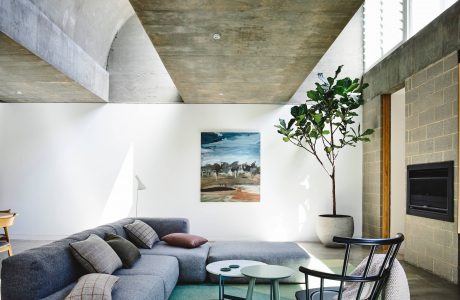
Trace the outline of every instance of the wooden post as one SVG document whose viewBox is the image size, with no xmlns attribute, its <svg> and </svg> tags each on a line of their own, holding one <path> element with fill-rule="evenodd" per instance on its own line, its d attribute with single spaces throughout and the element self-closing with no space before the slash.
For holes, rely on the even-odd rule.
<svg viewBox="0 0 460 300">
<path fill-rule="evenodd" d="M 381 109 L 382 131 L 381 178 L 381 234 L 382 238 L 390 238 L 390 207 L 391 203 L 390 194 L 391 188 L 390 184 L 391 176 L 391 94 L 383 94 L 381 97 Z"/>
<path fill-rule="evenodd" d="M 460 178 L 456 178 L 459 184 L 459 188 L 457 190 L 457 206 L 460 208 L 459 202 L 460 196 Z M 458 50 L 458 79 L 460 80 L 460 50 Z M 458 224 L 459 242 L 460 240 L 460 209 L 459 209 L 458 210 L 458 217 L 457 215 Z M 460 83 L 459 81 L 458 86 L 458 91 L 459 93 L 457 99 L 457 100 L 460 105 Z M 459 157 L 458 158 L 458 162 L 460 165 L 460 141 L 457 149 Z M 460 138 L 460 117 L 458 119 L 458 134 Z M 458 106 L 457 116 L 460 116 L 460 106 L 459 104 Z M 460 259 L 459 260 L 459 267 L 460 265 Z M 459 255 L 460 253 L 460 247 L 459 249 Z M 459 275 L 459 280 L 460 278 L 460 273 Z M 460 254 L 459 257 L 460 258 Z"/>
<path fill-rule="evenodd" d="M 460 204 L 459 206 L 460 198 L 460 176 L 457 176 L 457 181 L 459 184 L 457 190 L 457 208 L 458 214 L 457 218 L 458 226 L 458 241 L 460 244 Z M 458 50 L 457 55 L 458 61 L 457 59 L 458 65 L 458 79 L 460 80 L 460 50 Z M 460 249 L 459 247 L 458 254 L 458 279 L 460 283 Z M 458 88 L 458 96 L 457 98 L 458 104 L 460 104 L 460 81 L 458 81 L 457 80 Z M 460 164 L 460 141 L 457 149 L 458 153 L 458 164 Z M 458 130 L 457 134 L 459 138 L 460 136 L 460 117 L 458 117 Z M 460 105 L 457 105 L 458 107 L 457 116 L 460 116 Z"/>
</svg>

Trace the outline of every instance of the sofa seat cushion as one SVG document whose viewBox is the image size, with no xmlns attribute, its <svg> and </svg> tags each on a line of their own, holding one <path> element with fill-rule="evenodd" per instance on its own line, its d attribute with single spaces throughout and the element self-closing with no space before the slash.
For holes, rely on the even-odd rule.
<svg viewBox="0 0 460 300">
<path fill-rule="evenodd" d="M 207 262 L 210 263 L 223 260 L 253 260 L 262 262 L 273 265 L 280 265 L 288 267 L 295 271 L 294 275 L 288 278 L 281 280 L 281 282 L 292 283 L 303 283 L 305 279 L 302 273 L 298 271 L 299 266 L 307 264 L 309 257 L 308 253 L 298 245 L 292 242 L 257 242 L 235 241 L 212 242 Z M 231 282 L 247 282 L 247 279 L 238 278 L 233 280 L 233 278 L 226 281 Z M 211 282 L 217 282 L 218 280 L 216 276 L 210 276 Z"/>
<path fill-rule="evenodd" d="M 177 282 L 179 274 L 179 267 L 178 260 L 174 257 L 170 256 L 150 255 L 142 255 L 140 259 L 134 264 L 132 268 L 128 269 L 123 268 L 118 270 L 113 274 L 116 276 L 120 276 L 125 275 L 129 276 L 134 275 L 153 275 L 158 277 L 163 280 L 163 285 L 165 293 L 165 298 L 167 299 L 166 295 L 170 294 L 174 288 Z"/>
<path fill-rule="evenodd" d="M 143 256 L 150 255 L 167 255 L 176 257 L 179 263 L 179 283 L 200 283 L 206 281 L 206 262 L 209 250 L 209 244 L 205 244 L 199 247 L 191 249 L 187 249 L 171 246 L 162 241 L 154 245 L 153 249 L 140 249 L 140 251 Z"/>
<path fill-rule="evenodd" d="M 163 278 L 159 276 L 149 275 L 122 275 L 124 276 L 119 276 L 119 280 L 112 290 L 112 300 L 124 300 L 128 299 L 145 300 L 164 300 L 168 299 L 172 291 L 165 291 L 164 286 L 164 282 Z"/>
<path fill-rule="evenodd" d="M 128 299 L 145 300 L 166 300 L 171 294 L 165 294 L 163 279 L 159 276 L 149 275 L 118 275 L 119 279 L 112 289 L 112 300 L 124 300 Z M 40 300 L 63 300 L 71 291 L 75 287 L 76 283 L 72 283 L 66 287 Z"/>
</svg>

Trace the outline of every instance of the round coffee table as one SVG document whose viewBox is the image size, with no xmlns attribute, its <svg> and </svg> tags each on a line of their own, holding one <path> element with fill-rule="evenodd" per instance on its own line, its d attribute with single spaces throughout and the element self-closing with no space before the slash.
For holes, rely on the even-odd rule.
<svg viewBox="0 0 460 300">
<path fill-rule="evenodd" d="M 241 273 L 241 269 L 245 267 L 251 266 L 262 265 L 266 265 L 265 263 L 257 261 L 245 260 L 222 260 L 224 261 L 219 261 L 208 264 L 206 267 L 207 272 L 219 276 L 219 300 L 228 299 L 245 299 L 243 298 L 225 294 L 224 286 L 224 282 L 226 278 L 240 278 L 245 276 Z M 230 268 L 230 271 L 222 271 L 221 268 L 228 268 L 231 266 L 235 266 L 234 268 Z"/>
<path fill-rule="evenodd" d="M 270 294 L 270 299 L 278 300 L 280 299 L 279 288 L 279 280 L 290 277 L 294 274 L 294 270 L 287 267 L 275 265 L 255 265 L 242 268 L 241 271 L 242 274 L 250 279 L 247 293 L 246 300 L 252 300 L 253 292 L 256 280 L 257 279 L 266 279 L 270 280 L 271 285 Z"/>
</svg>

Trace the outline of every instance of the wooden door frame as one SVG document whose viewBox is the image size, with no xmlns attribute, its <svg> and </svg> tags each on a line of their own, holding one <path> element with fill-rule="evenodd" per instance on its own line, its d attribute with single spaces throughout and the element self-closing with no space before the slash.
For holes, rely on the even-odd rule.
<svg viewBox="0 0 460 300">
<path fill-rule="evenodd" d="M 382 123 L 381 130 L 381 202 L 381 238 L 390 238 L 390 222 L 391 190 L 391 94 L 381 94 L 381 119 Z"/>
<path fill-rule="evenodd" d="M 457 214 L 458 232 L 459 236 L 458 237 L 460 243 L 460 204 L 459 200 L 457 202 Z M 458 73 L 458 79 L 460 80 L 460 50 L 458 50 L 457 53 Z M 460 102 L 460 82 L 459 80 L 458 83 L 458 91 L 457 100 L 459 104 Z M 458 143 L 458 149 L 457 147 L 458 155 L 458 160 L 460 164 L 460 143 Z M 458 134 L 460 138 L 460 117 L 458 117 Z M 460 199 L 460 188 L 458 188 L 457 191 L 457 199 L 458 199 Z M 460 105 L 456 105 L 458 106 L 457 112 L 457 116 L 460 116 Z M 460 187 L 460 174 L 457 179 L 457 181 Z M 459 270 L 460 268 L 460 247 L 459 249 Z M 460 272 L 459 274 L 459 280 L 460 278 Z"/>
<path fill-rule="evenodd" d="M 457 211 L 458 215 L 457 214 L 458 232 L 459 236 L 458 237 L 460 243 L 460 204 L 459 200 L 457 200 L 457 207 L 458 207 Z M 458 73 L 458 80 L 460 80 L 460 50 L 458 50 L 457 53 Z M 458 81 L 458 93 L 457 100 L 459 104 L 460 104 L 460 81 Z M 460 143 L 458 143 L 458 147 L 457 149 L 459 157 L 458 158 L 459 164 L 460 162 Z M 458 134 L 460 138 L 460 117 L 458 117 Z M 457 191 L 457 199 L 459 199 L 460 199 L 460 188 L 458 188 Z M 460 105 L 456 106 L 458 106 L 457 115 L 458 116 L 460 116 Z M 458 176 L 457 181 L 460 187 L 460 176 Z M 459 270 L 460 268 L 460 247 L 459 249 Z M 460 272 L 459 274 L 459 280 L 460 278 Z"/>
</svg>

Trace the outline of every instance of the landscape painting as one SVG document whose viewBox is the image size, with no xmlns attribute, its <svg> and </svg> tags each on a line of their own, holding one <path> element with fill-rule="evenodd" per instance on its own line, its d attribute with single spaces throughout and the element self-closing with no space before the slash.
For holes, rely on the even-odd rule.
<svg viewBox="0 0 460 300">
<path fill-rule="evenodd" d="M 260 133 L 248 132 L 201 132 L 201 202 L 260 202 Z"/>
</svg>

